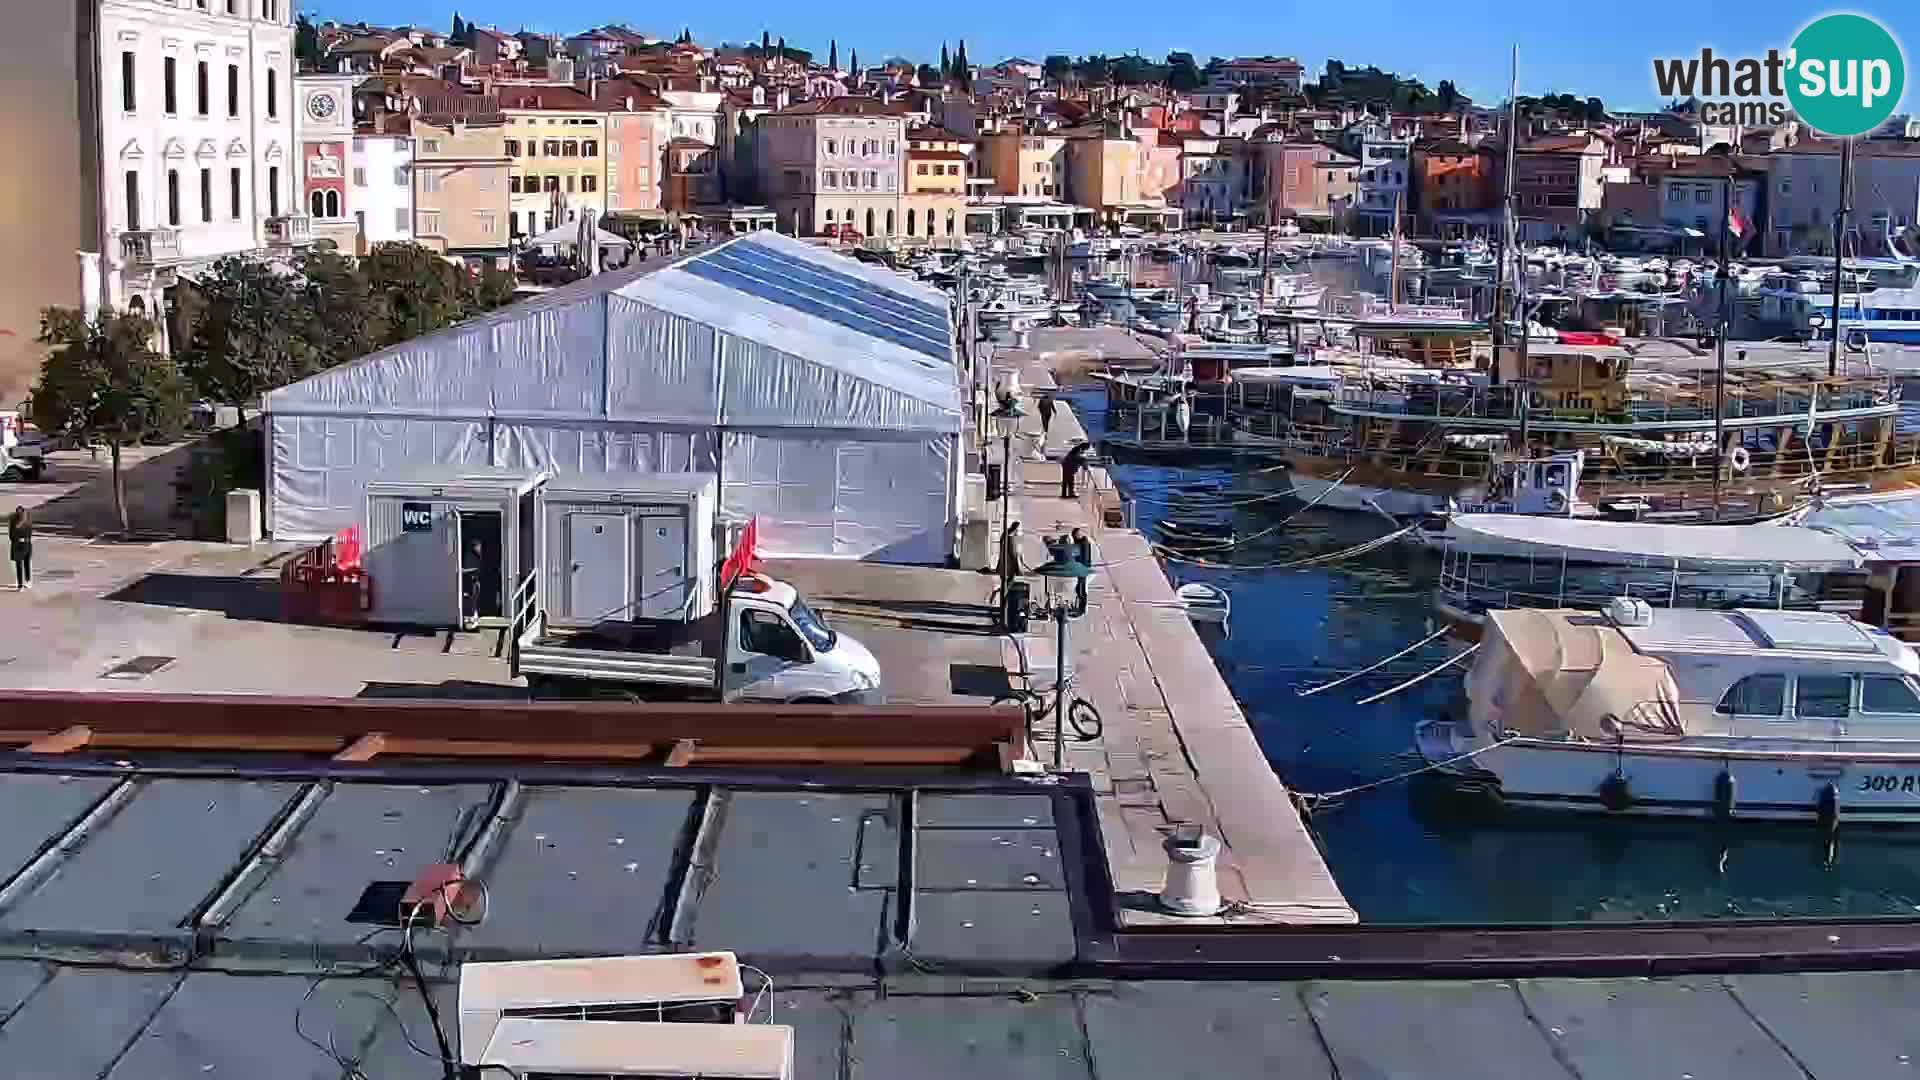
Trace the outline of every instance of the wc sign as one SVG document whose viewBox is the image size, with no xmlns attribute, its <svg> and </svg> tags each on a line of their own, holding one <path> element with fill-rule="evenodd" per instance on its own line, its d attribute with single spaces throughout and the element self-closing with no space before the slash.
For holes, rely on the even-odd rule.
<svg viewBox="0 0 1920 1080">
<path fill-rule="evenodd" d="M 401 528 L 404 533 L 429 532 L 433 531 L 433 520 L 432 503 L 404 502 L 401 505 L 400 518 Z"/>
<path fill-rule="evenodd" d="M 1880 22 L 1857 13 L 1823 15 L 1803 27 L 1786 50 L 1770 49 L 1759 57 L 1727 57 L 1705 48 L 1696 56 L 1653 60 L 1655 86 L 1663 97 L 1698 100 L 1701 122 L 1716 125 L 1768 126 L 1784 122 L 1789 110 L 1814 131 L 1832 137 L 1851 137 L 1869 133 L 1889 119 L 1904 95 L 1904 56 L 1900 44 Z"/>
</svg>

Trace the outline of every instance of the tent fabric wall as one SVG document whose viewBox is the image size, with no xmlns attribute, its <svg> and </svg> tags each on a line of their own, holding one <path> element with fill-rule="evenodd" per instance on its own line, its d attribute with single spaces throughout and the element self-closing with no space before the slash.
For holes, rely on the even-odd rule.
<svg viewBox="0 0 1920 1080">
<path fill-rule="evenodd" d="M 809 311 L 670 267 L 609 272 L 341 366 L 267 395 L 270 441 L 269 526 L 276 539 L 316 541 L 361 518 L 365 482 L 399 466 L 466 464 L 587 473 L 719 471 L 728 513 L 760 516 L 767 553 L 938 562 L 950 555 L 957 535 L 961 399 L 954 367 L 925 351 L 856 331 L 815 295 Z M 864 305 L 946 302 L 916 283 L 881 278 L 832 254 L 763 233 L 729 241 L 775 248 L 893 298 Z"/>
</svg>

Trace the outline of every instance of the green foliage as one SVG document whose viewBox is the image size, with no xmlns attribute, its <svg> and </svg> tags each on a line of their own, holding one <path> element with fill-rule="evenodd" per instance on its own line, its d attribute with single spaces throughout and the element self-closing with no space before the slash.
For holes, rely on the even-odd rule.
<svg viewBox="0 0 1920 1080">
<path fill-rule="evenodd" d="M 359 270 L 372 296 L 385 302 L 388 318 L 379 346 L 395 344 L 450 325 L 470 313 L 470 293 L 465 273 L 428 248 L 413 243 L 380 243 L 360 262 Z"/>
<path fill-rule="evenodd" d="M 104 442 L 109 447 L 115 508 L 122 530 L 130 528 L 120 459 L 122 448 L 148 439 L 177 435 L 184 427 L 188 409 L 187 382 L 176 363 L 153 347 L 153 324 L 141 316 L 104 311 L 92 319 L 73 309 L 49 308 L 44 311 L 38 341 L 51 349 L 31 399 L 33 420 L 45 431 L 62 433 L 86 442 Z"/>
<path fill-rule="evenodd" d="M 831 71 L 837 71 L 839 67 L 837 48 L 837 39 L 830 39 L 830 49 L 828 63 L 828 69 Z"/>
<path fill-rule="evenodd" d="M 470 28 L 457 11 L 453 15 L 451 31 L 449 37 L 449 41 L 454 44 L 465 44 L 465 39 Z"/>
<path fill-rule="evenodd" d="M 1169 53 L 1166 59 L 1166 84 L 1172 89 L 1179 92 L 1189 92 L 1199 88 L 1204 81 L 1192 53 L 1176 51 Z"/>
<path fill-rule="evenodd" d="M 488 265 L 481 273 L 475 285 L 475 303 L 479 311 L 491 310 L 512 303 L 517 282 L 513 272 Z"/>
<path fill-rule="evenodd" d="M 850 52 L 849 70 L 857 74 L 860 70 L 857 52 L 857 48 Z"/>
<path fill-rule="evenodd" d="M 302 282 L 298 313 L 290 316 L 300 323 L 313 351 L 308 370 L 322 370 L 372 352 L 387 338 L 390 314 L 384 297 L 375 296 L 366 278 L 352 259 L 334 251 L 310 250 L 299 258 L 295 267 Z"/>
<path fill-rule="evenodd" d="M 956 78 L 965 78 L 969 76 L 971 70 L 971 66 L 967 56 L 965 40 L 960 38 L 954 58 L 954 71 Z"/>
<path fill-rule="evenodd" d="M 941 73 L 930 64 L 923 63 L 916 69 L 916 76 L 918 85 L 924 88 L 938 85 L 942 80 Z"/>
<path fill-rule="evenodd" d="M 954 77 L 956 70 L 950 53 L 946 44 L 942 42 L 939 73 L 943 79 L 950 79 Z"/>
<path fill-rule="evenodd" d="M 302 304 L 303 283 L 297 276 L 271 263 L 232 255 L 219 260 L 198 285 L 204 309 L 180 358 L 185 374 L 198 393 L 213 400 L 249 407 L 265 392 L 298 379 L 316 369 L 316 342 L 309 336 Z"/>
<path fill-rule="evenodd" d="M 1059 54 L 1046 56 L 1043 62 L 1043 76 L 1050 83 L 1057 85 L 1063 84 L 1074 75 L 1074 62 L 1070 56 Z"/>
<path fill-rule="evenodd" d="M 296 20 L 295 35 L 295 50 L 297 65 L 304 70 L 316 70 L 322 65 L 323 57 L 317 28 L 304 14 Z"/>
</svg>

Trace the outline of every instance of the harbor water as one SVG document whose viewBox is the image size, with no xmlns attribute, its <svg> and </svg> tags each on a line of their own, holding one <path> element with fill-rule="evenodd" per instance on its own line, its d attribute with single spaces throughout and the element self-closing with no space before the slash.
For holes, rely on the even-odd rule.
<svg viewBox="0 0 1920 1080">
<path fill-rule="evenodd" d="M 1373 705 L 1355 704 L 1435 666 L 1464 647 L 1448 636 L 1374 673 L 1310 697 L 1299 692 L 1375 663 L 1439 629 L 1431 600 L 1439 565 L 1434 557 L 1398 543 L 1353 559 L 1307 569 L 1277 569 L 1274 565 L 1348 548 L 1389 531 L 1385 519 L 1308 509 L 1286 496 L 1284 473 L 1257 476 L 1229 465 L 1173 467 L 1113 462 L 1109 470 L 1134 504 L 1136 528 L 1194 554 L 1195 562 L 1168 562 L 1175 584 L 1204 580 L 1230 592 L 1233 614 L 1229 636 L 1207 635 L 1216 664 L 1251 720 L 1270 763 L 1294 791 L 1311 794 L 1386 783 L 1316 805 L 1310 823 L 1341 888 L 1365 921 L 1382 923 L 1543 922 L 1907 915 L 1920 911 L 1920 829 L 1842 827 L 1831 849 L 1812 826 L 1609 818 L 1515 811 L 1470 813 L 1429 797 L 1430 786 L 1400 777 L 1421 767 L 1412 747 L 1415 723 L 1447 707 L 1461 682 L 1451 670 Z M 1104 395 L 1097 390 L 1076 390 L 1071 402 L 1095 438 L 1104 430 Z M 1196 565 L 1228 562 L 1244 569 Z"/>
</svg>

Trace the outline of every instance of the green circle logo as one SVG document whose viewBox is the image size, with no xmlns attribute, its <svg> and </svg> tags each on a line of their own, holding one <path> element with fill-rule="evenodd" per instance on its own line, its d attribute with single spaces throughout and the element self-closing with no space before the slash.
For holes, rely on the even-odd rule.
<svg viewBox="0 0 1920 1080">
<path fill-rule="evenodd" d="M 1904 60 L 1899 44 L 1887 30 L 1874 20 L 1857 14 L 1833 14 L 1820 17 L 1801 30 L 1792 43 L 1787 94 L 1799 118 L 1815 131 L 1833 137 L 1850 137 L 1868 133 L 1887 120 L 1901 100 L 1904 90 Z"/>
</svg>

